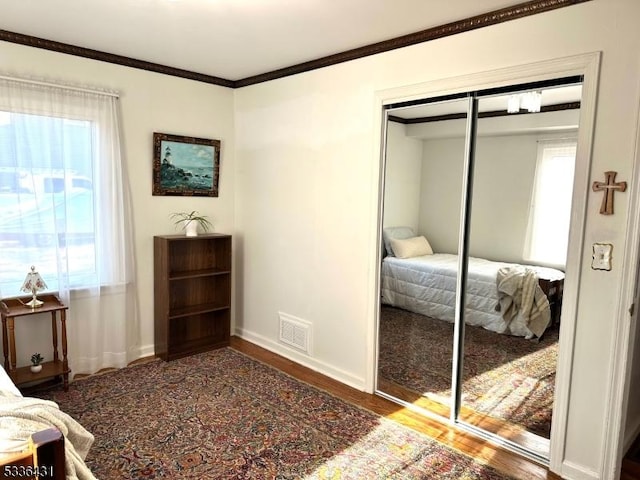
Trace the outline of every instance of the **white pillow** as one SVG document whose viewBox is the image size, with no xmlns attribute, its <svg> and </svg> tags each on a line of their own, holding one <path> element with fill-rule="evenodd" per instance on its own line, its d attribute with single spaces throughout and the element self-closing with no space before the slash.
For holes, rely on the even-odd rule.
<svg viewBox="0 0 640 480">
<path fill-rule="evenodd" d="M 393 251 L 396 257 L 401 258 L 407 258 L 433 254 L 433 250 L 427 240 L 423 235 L 406 239 L 397 239 L 393 238 L 390 240 Z"/>
<path fill-rule="evenodd" d="M 410 227 L 404 226 L 400 226 L 396 227 L 387 227 L 383 229 L 383 239 L 387 256 L 394 256 L 394 254 L 390 241 L 392 238 L 399 239 L 405 239 L 410 238 L 415 236 L 414 230 Z"/>
</svg>

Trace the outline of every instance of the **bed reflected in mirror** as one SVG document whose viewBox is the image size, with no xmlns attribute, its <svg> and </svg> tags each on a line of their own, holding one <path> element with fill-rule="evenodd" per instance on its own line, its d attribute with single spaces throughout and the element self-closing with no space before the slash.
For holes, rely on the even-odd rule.
<svg viewBox="0 0 640 480">
<path fill-rule="evenodd" d="M 386 133 L 382 228 L 383 248 L 380 274 L 381 300 L 379 319 L 377 392 L 398 401 L 504 438 L 538 457 L 548 458 L 568 239 L 581 91 L 581 85 L 575 82 L 541 88 L 477 95 L 476 128 L 470 129 L 470 101 L 466 98 L 390 109 Z M 459 324 L 465 323 L 455 338 L 456 301 L 462 300 Z M 475 133 L 472 149 L 467 141 L 467 131 Z M 466 191 L 468 214 L 464 219 L 464 195 Z M 464 285 L 464 292 L 457 295 L 457 285 Z M 465 190 L 466 173 L 471 188 Z M 468 257 L 458 254 L 463 247 Z"/>
<path fill-rule="evenodd" d="M 474 161 L 470 219 L 465 327 L 462 370 L 460 420 L 511 440 L 543 457 L 548 454 L 551 429 L 561 310 L 570 220 L 581 89 L 579 84 L 479 98 Z M 517 102 L 514 113 L 493 116 L 488 114 L 510 103 Z M 484 303 L 494 310 L 484 320 L 472 313 Z M 529 106 L 537 97 L 540 104 Z"/>
<path fill-rule="evenodd" d="M 463 99 L 393 110 L 387 125 L 383 230 L 384 256 L 381 267 L 381 302 L 379 333 L 378 389 L 390 395 L 443 417 L 450 417 L 451 399 L 453 332 L 458 265 L 457 261 L 465 146 L 464 142 L 468 101 Z M 435 276 L 431 260 L 439 259 L 439 271 Z M 428 275 L 427 286 L 420 286 Z"/>
</svg>

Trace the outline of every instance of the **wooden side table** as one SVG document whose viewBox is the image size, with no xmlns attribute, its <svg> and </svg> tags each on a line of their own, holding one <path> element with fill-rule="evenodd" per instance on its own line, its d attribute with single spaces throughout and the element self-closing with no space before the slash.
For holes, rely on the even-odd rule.
<svg viewBox="0 0 640 480">
<path fill-rule="evenodd" d="M 43 294 L 37 298 L 45 303 L 40 307 L 34 308 L 23 305 L 32 298 L 31 296 L 8 298 L 3 300 L 0 304 L 0 314 L 2 322 L 2 327 L 4 362 L 4 368 L 17 386 L 32 382 L 62 377 L 64 390 L 68 391 L 68 379 L 70 371 L 67 356 L 66 313 L 68 307 L 54 294 Z M 42 370 L 37 373 L 32 373 L 29 366 L 16 368 L 15 325 L 15 319 L 20 317 L 47 312 L 51 312 L 51 322 L 53 346 L 54 352 L 52 361 L 42 363 Z M 58 350 L 58 332 L 56 319 L 59 314 L 61 323 L 61 338 L 62 360 L 60 360 Z"/>
</svg>

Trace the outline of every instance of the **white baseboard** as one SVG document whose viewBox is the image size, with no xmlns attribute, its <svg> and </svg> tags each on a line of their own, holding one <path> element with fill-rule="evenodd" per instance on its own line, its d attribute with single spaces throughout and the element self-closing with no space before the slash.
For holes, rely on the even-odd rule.
<svg viewBox="0 0 640 480">
<path fill-rule="evenodd" d="M 596 471 L 584 468 L 585 467 L 566 461 L 562 463 L 562 470 L 561 475 L 563 479 L 570 480 L 601 480 L 599 475 Z"/>
<path fill-rule="evenodd" d="M 155 348 L 153 344 L 136 347 L 130 351 L 128 355 L 124 353 L 118 353 L 114 354 L 108 353 L 103 353 L 101 358 L 75 358 L 69 362 L 72 372 L 72 379 L 75 374 L 87 374 L 94 373 L 102 368 L 122 368 L 126 366 L 130 363 L 138 359 L 155 355 Z"/>
<path fill-rule="evenodd" d="M 324 362 L 297 352 L 286 346 L 263 336 L 246 330 L 241 328 L 236 328 L 235 335 L 242 338 L 263 348 L 329 377 L 363 392 L 365 388 L 365 379 L 354 376 L 347 372 Z"/>
<path fill-rule="evenodd" d="M 149 344 L 151 345 L 141 346 L 133 350 L 133 356 L 137 359 L 154 356 L 155 354 L 155 348 L 154 344 Z"/>
</svg>

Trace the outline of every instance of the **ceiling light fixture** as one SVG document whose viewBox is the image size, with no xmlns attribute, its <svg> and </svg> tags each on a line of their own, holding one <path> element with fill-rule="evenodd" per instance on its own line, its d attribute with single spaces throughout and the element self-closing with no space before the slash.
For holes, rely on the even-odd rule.
<svg viewBox="0 0 640 480">
<path fill-rule="evenodd" d="M 520 96 L 518 95 L 511 95 L 508 100 L 507 112 L 510 113 L 518 113 L 520 109 Z"/>
<path fill-rule="evenodd" d="M 507 113 L 519 113 L 521 108 L 525 109 L 530 113 L 536 113 L 540 112 L 541 108 L 542 92 L 538 91 L 532 91 L 519 94 L 511 95 L 508 100 L 507 109 Z"/>
</svg>

